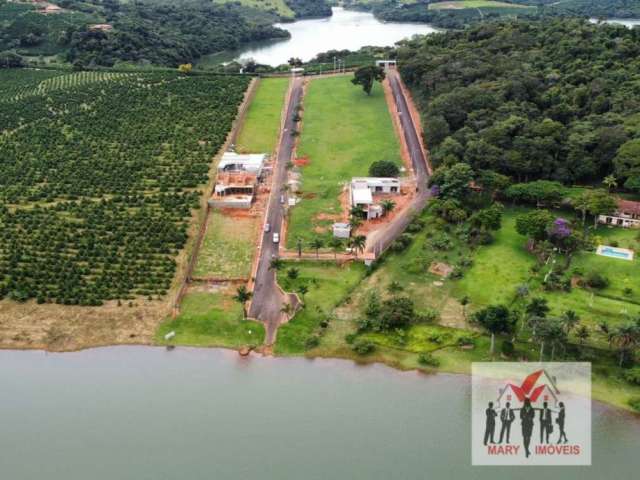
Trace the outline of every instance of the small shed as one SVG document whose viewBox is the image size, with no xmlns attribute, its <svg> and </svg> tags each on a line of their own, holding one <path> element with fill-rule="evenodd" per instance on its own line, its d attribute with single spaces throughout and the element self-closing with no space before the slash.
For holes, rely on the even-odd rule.
<svg viewBox="0 0 640 480">
<path fill-rule="evenodd" d="M 351 231 L 351 227 L 349 223 L 333 223 L 333 236 L 337 238 L 344 238 L 346 239 L 350 237 Z"/>
</svg>

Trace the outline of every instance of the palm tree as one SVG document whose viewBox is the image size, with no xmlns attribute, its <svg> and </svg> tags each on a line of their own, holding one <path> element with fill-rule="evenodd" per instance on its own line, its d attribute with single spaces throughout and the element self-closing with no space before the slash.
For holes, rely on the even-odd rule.
<svg viewBox="0 0 640 480">
<path fill-rule="evenodd" d="M 403 286 L 397 281 L 393 281 L 389 284 L 387 289 L 389 293 L 394 294 L 399 292 L 403 290 Z"/>
<path fill-rule="evenodd" d="M 462 305 L 463 311 L 463 317 L 465 320 L 467 319 L 466 308 L 470 301 L 469 297 L 465 295 L 461 298 L 460 303 Z"/>
<path fill-rule="evenodd" d="M 382 206 L 385 215 L 393 211 L 396 206 L 396 204 L 393 200 L 389 199 L 384 199 L 386 200 L 381 201 L 380 205 Z"/>
<path fill-rule="evenodd" d="M 353 217 L 357 217 L 361 218 L 365 217 L 366 213 L 362 206 L 356 205 L 351 208 L 350 212 L 350 216 Z"/>
<path fill-rule="evenodd" d="M 366 244 L 366 236 L 362 235 L 357 235 L 350 240 L 350 245 L 353 250 L 355 253 L 355 257 L 358 258 L 358 251 L 364 251 L 364 248 Z"/>
<path fill-rule="evenodd" d="M 361 217 L 356 216 L 352 215 L 349 219 L 349 224 L 351 228 L 352 231 L 354 231 L 362 224 L 362 220 Z"/>
<path fill-rule="evenodd" d="M 622 367 L 624 360 L 626 354 L 636 348 L 640 342 L 640 327 L 636 324 L 631 323 L 619 326 L 612 334 L 611 340 L 612 344 L 618 348 L 620 356 L 619 357 L 619 366 Z"/>
<path fill-rule="evenodd" d="M 293 280 L 295 280 L 299 275 L 299 269 L 294 267 L 287 269 L 287 277 Z"/>
<path fill-rule="evenodd" d="M 309 290 L 307 286 L 305 285 L 300 285 L 298 288 L 298 292 L 301 295 L 303 303 L 305 302 L 305 298 L 306 292 L 307 294 Z"/>
<path fill-rule="evenodd" d="M 236 301 L 241 304 L 242 308 L 243 316 L 243 320 L 246 320 L 247 315 L 245 305 L 252 297 L 252 293 L 247 290 L 246 286 L 243 285 L 237 288 L 236 295 L 232 298 Z"/>
<path fill-rule="evenodd" d="M 319 258 L 319 249 L 323 247 L 324 246 L 324 242 L 321 238 L 317 237 L 310 242 L 311 249 L 312 247 L 316 252 L 316 258 Z"/>
<path fill-rule="evenodd" d="M 337 253 L 342 251 L 344 247 L 341 239 L 335 237 L 331 239 L 329 243 L 329 247 L 333 250 L 334 254 L 334 260 L 338 261 L 337 260 Z"/>
<path fill-rule="evenodd" d="M 270 262 L 269 270 L 270 269 L 272 269 L 278 271 L 284 266 L 284 262 L 279 258 L 272 258 Z"/>
<path fill-rule="evenodd" d="M 607 188 L 609 192 L 610 192 L 612 188 L 616 188 L 618 185 L 616 177 L 613 175 L 608 175 L 603 179 L 603 183 Z"/>
<path fill-rule="evenodd" d="M 578 337 L 579 341 L 580 344 L 583 345 L 585 341 L 589 338 L 590 334 L 589 330 L 586 326 L 582 325 L 580 326 L 579 326 L 576 332 L 576 336 Z"/>
<path fill-rule="evenodd" d="M 580 322 L 580 319 L 576 312 L 572 310 L 568 310 L 564 312 L 562 317 L 562 321 L 564 325 L 567 335 L 569 335 L 571 330 Z"/>
</svg>

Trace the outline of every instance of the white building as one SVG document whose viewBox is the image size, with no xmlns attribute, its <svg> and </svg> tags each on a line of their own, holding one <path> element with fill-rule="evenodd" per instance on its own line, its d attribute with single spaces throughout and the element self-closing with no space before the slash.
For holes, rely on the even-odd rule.
<svg viewBox="0 0 640 480">
<path fill-rule="evenodd" d="M 260 176 L 265 163 L 268 157 L 266 154 L 240 154 L 233 152 L 225 152 L 218 166 L 218 172 L 244 172 Z"/>
<path fill-rule="evenodd" d="M 351 232 L 351 227 L 349 223 L 334 223 L 332 227 L 333 229 L 333 236 L 337 238 L 342 238 L 346 239 L 350 238 Z"/>
<path fill-rule="evenodd" d="M 640 228 L 640 202 L 637 202 L 625 200 L 617 200 L 618 206 L 616 211 L 613 214 L 599 215 L 598 220 L 599 223 L 606 225 L 618 226 L 626 228 Z"/>
<path fill-rule="evenodd" d="M 350 191 L 351 207 L 361 207 L 366 214 L 367 220 L 378 218 L 384 214 L 383 208 L 374 202 L 374 195 L 389 194 L 400 194 L 400 182 L 397 178 L 375 177 L 356 177 L 352 179 L 350 186 Z"/>
<path fill-rule="evenodd" d="M 376 62 L 376 66 L 381 67 L 386 69 L 389 68 L 396 68 L 397 64 L 396 60 L 392 60 L 388 59 L 386 60 L 377 60 Z"/>
</svg>

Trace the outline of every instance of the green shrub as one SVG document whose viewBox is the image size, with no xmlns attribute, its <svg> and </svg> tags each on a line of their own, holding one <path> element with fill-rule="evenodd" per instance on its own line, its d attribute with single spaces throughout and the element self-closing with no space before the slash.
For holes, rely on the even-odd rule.
<svg viewBox="0 0 640 480">
<path fill-rule="evenodd" d="M 345 342 L 350 345 L 352 345 L 356 339 L 358 334 L 352 333 L 349 334 L 345 335 Z"/>
<path fill-rule="evenodd" d="M 623 376 L 626 381 L 632 384 L 639 385 L 640 385 L 640 367 L 635 367 L 624 372 Z"/>
<path fill-rule="evenodd" d="M 394 162 L 383 160 L 372 163 L 369 169 L 369 175 L 373 177 L 397 177 L 399 174 L 399 168 Z"/>
<path fill-rule="evenodd" d="M 605 288 L 609 285 L 609 281 L 606 277 L 595 271 L 590 271 L 587 275 L 585 279 L 585 284 L 592 288 L 601 289 Z"/>
<path fill-rule="evenodd" d="M 628 400 L 628 405 L 632 407 L 635 411 L 640 412 L 640 396 L 635 396 L 637 397 L 632 397 L 632 398 Z"/>
<path fill-rule="evenodd" d="M 515 350 L 515 346 L 514 346 L 513 342 L 506 340 L 504 342 L 503 340 L 501 347 L 501 351 L 505 356 L 510 357 L 514 354 Z"/>
<path fill-rule="evenodd" d="M 437 367 L 440 365 L 440 361 L 431 354 L 426 352 L 422 353 L 418 356 L 418 363 L 425 366 Z"/>
<path fill-rule="evenodd" d="M 307 338 L 305 342 L 305 348 L 308 350 L 318 347 L 320 343 L 320 339 L 319 337 L 314 335 Z"/>
<path fill-rule="evenodd" d="M 359 339 L 354 342 L 352 346 L 352 350 L 359 355 L 367 355 L 375 351 L 375 345 L 371 342 L 363 339 Z"/>
<path fill-rule="evenodd" d="M 467 336 L 462 336 L 458 338 L 457 342 L 458 346 L 475 345 L 475 340 L 473 337 Z"/>
</svg>

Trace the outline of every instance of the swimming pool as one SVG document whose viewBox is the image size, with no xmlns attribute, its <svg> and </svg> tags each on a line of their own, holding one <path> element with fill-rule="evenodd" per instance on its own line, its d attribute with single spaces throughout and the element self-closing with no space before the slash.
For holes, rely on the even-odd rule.
<svg viewBox="0 0 640 480">
<path fill-rule="evenodd" d="M 600 245 L 597 249 L 596 254 L 603 256 L 627 260 L 631 261 L 634 257 L 634 253 L 632 250 L 610 246 Z"/>
</svg>

